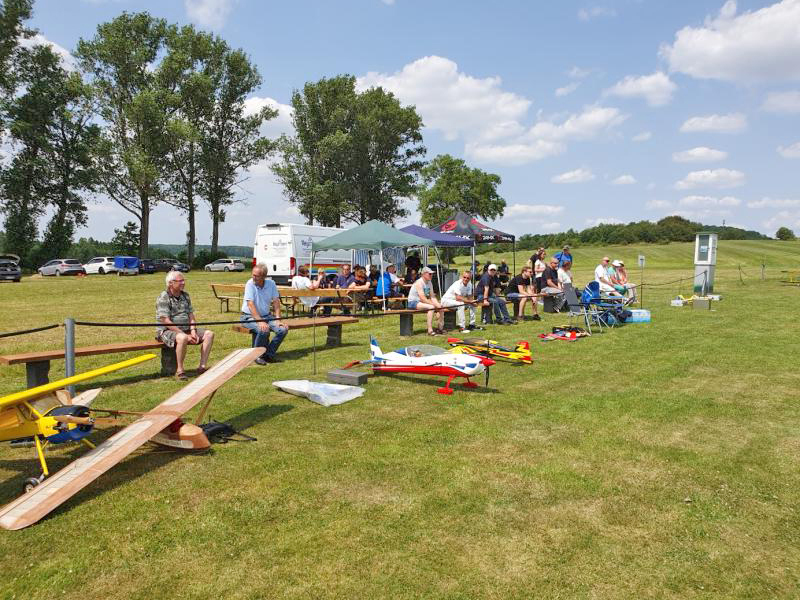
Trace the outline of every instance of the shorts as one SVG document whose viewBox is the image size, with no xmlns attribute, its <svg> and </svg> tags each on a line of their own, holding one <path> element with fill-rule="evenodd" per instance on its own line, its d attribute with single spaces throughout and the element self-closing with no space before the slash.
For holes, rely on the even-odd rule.
<svg viewBox="0 0 800 600">
<path fill-rule="evenodd" d="M 412 310 L 416 309 L 419 302 L 419 301 L 414 300 L 416 301 L 408 301 L 407 306 L 408 304 L 408 308 Z"/>
<path fill-rule="evenodd" d="M 156 340 L 163 342 L 165 346 L 171 348 L 175 346 L 175 341 L 177 334 L 177 332 L 170 330 L 160 330 L 156 336 Z M 195 343 L 189 342 L 190 345 L 197 345 L 201 343 L 205 333 L 207 330 L 201 327 L 196 328 L 198 338 L 198 342 Z M 190 327 L 183 328 L 181 328 L 184 333 L 189 333 Z"/>
</svg>

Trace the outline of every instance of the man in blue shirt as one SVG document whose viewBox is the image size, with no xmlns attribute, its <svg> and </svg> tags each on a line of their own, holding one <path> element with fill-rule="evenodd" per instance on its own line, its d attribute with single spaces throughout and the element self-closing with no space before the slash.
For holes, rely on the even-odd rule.
<svg viewBox="0 0 800 600">
<path fill-rule="evenodd" d="M 350 284 L 355 281 L 354 275 L 351 272 L 351 264 L 344 264 L 340 266 L 341 273 L 335 277 L 332 287 L 336 289 L 345 290 L 349 288 Z M 330 297 L 328 298 L 323 298 L 319 304 L 326 304 L 323 309 L 323 314 L 327 316 L 331 314 L 332 305 L 341 302 L 341 299 Z M 343 306 L 342 309 L 343 314 L 350 314 L 350 310 L 348 306 Z"/>
<path fill-rule="evenodd" d="M 553 257 L 558 260 L 558 268 L 561 268 L 565 262 L 570 261 L 568 262 L 573 263 L 573 258 L 570 252 L 570 245 L 565 245 L 561 252 L 556 253 Z"/>
<path fill-rule="evenodd" d="M 280 316 L 281 306 L 277 287 L 273 281 L 266 279 L 267 271 L 266 265 L 260 263 L 252 268 L 252 277 L 246 283 L 240 319 L 243 325 L 255 334 L 253 338 L 253 347 L 262 347 L 266 350 L 255 362 L 260 365 L 281 362 L 276 356 L 278 348 L 288 332 L 288 328 L 280 322 Z M 270 331 L 275 334 L 270 343 Z"/>
</svg>

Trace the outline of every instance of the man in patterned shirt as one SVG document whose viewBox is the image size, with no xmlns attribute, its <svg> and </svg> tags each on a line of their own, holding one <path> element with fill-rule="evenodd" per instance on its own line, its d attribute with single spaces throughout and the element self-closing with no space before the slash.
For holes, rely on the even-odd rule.
<svg viewBox="0 0 800 600">
<path fill-rule="evenodd" d="M 188 379 L 184 369 L 184 360 L 188 345 L 201 345 L 201 352 L 200 363 L 196 373 L 201 374 L 207 370 L 207 364 L 214 338 L 213 332 L 196 326 L 196 321 L 190 297 L 183 289 L 185 285 L 185 280 L 182 272 L 172 270 L 166 276 L 167 289 L 160 294 L 156 302 L 156 318 L 159 323 L 156 338 L 169 347 L 174 347 L 176 351 L 177 367 L 175 378 L 183 382 Z"/>
</svg>

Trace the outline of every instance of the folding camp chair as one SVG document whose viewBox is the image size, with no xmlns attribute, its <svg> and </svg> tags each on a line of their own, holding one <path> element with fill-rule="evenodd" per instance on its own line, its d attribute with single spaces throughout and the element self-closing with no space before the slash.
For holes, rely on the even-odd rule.
<svg viewBox="0 0 800 600">
<path fill-rule="evenodd" d="M 624 306 L 624 298 L 608 297 L 601 297 L 599 283 L 596 281 L 591 281 L 587 285 L 582 294 L 580 302 L 589 312 L 592 322 L 596 322 L 600 326 L 601 332 L 603 327 L 613 327 L 617 325 L 618 321 L 615 312 Z"/>
<path fill-rule="evenodd" d="M 574 288 L 571 284 L 564 284 L 564 289 L 566 304 L 568 310 L 569 324 L 572 327 L 574 319 L 582 320 L 585 325 L 587 331 L 591 336 L 592 332 L 591 326 L 592 322 L 589 310 L 586 306 L 582 305 Z"/>
</svg>

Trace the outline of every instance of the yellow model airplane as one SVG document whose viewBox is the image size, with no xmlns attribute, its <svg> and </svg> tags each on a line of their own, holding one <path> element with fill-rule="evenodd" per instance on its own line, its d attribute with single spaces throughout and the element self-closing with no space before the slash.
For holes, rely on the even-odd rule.
<svg viewBox="0 0 800 600">
<path fill-rule="evenodd" d="M 181 450 L 195 450 L 208 448 L 210 443 L 199 426 L 181 422 L 181 417 L 205 398 L 211 399 L 218 388 L 261 354 L 264 348 L 249 348 L 234 351 L 210 369 L 153 409 L 145 413 L 125 413 L 121 411 L 99 411 L 108 413 L 141 415 L 138 419 L 96 447 L 86 439 L 95 426 L 112 419 L 94 416 L 85 404 L 100 390 L 91 390 L 71 400 L 58 390 L 64 387 L 152 359 L 156 355 L 148 354 L 0 398 L 0 440 L 22 445 L 31 444 L 35 446 L 43 471 L 41 477 L 25 480 L 25 494 L 0 509 L 0 527 L 15 530 L 33 524 L 145 443 L 150 441 Z M 48 474 L 44 452 L 47 445 L 80 441 L 93 449 L 45 480 Z"/>
</svg>

